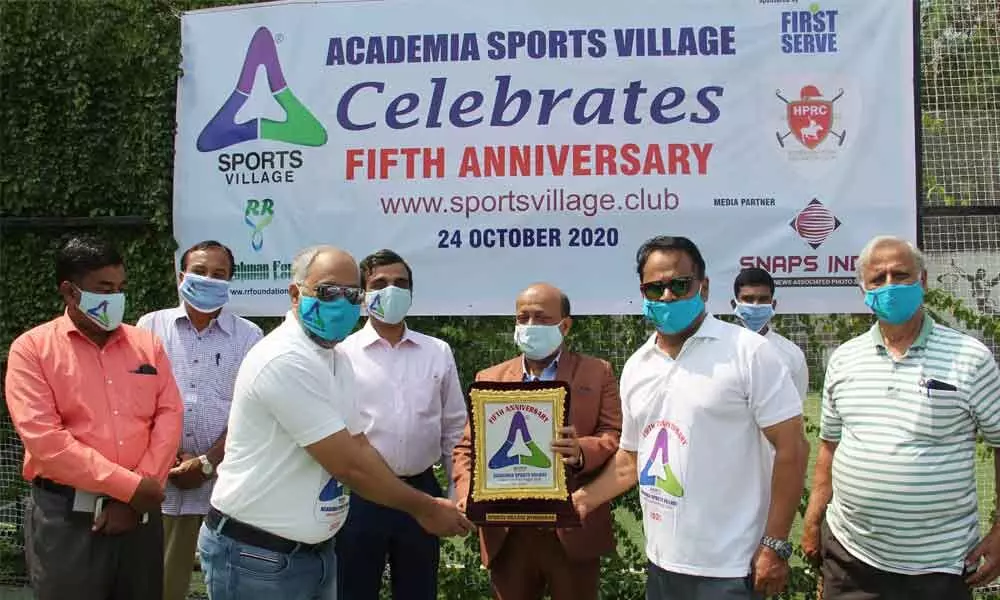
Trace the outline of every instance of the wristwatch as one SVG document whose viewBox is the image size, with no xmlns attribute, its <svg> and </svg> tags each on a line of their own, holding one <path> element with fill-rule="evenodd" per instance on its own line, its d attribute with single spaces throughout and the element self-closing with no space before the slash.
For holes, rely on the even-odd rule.
<svg viewBox="0 0 1000 600">
<path fill-rule="evenodd" d="M 214 465 L 209 461 L 206 455 L 200 455 L 198 458 L 201 463 L 201 471 L 205 477 L 211 477 L 214 473 L 215 469 Z"/>
<path fill-rule="evenodd" d="M 786 540 L 782 540 L 764 535 L 760 541 L 760 545 L 770 548 L 783 560 L 787 561 L 791 556 L 793 552 L 793 545 Z"/>
</svg>

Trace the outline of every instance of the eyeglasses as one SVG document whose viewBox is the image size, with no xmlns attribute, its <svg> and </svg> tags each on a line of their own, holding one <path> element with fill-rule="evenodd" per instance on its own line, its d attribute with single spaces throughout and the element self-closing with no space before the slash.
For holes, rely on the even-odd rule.
<svg viewBox="0 0 1000 600">
<path fill-rule="evenodd" d="M 365 290 L 358 287 L 348 286 L 344 286 L 333 284 L 319 284 L 311 288 L 316 298 L 322 301 L 333 301 L 340 298 L 344 298 L 354 305 L 359 305 L 363 302 L 365 295 Z M 303 285 L 299 287 L 310 288 L 308 286 Z"/>
<path fill-rule="evenodd" d="M 683 277 L 677 277 L 664 281 L 657 281 L 644 283 L 640 285 L 640 291 L 646 299 L 653 301 L 659 301 L 663 299 L 668 289 L 675 298 L 681 298 L 686 297 L 689 293 L 695 280 L 694 276 L 685 276 Z"/>
</svg>

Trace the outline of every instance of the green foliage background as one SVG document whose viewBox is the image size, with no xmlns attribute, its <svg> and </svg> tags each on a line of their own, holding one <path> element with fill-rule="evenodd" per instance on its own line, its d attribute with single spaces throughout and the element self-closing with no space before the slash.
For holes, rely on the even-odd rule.
<svg viewBox="0 0 1000 600">
<path fill-rule="evenodd" d="M 170 215 L 174 140 L 176 79 L 179 74 L 179 11 L 238 2 L 199 0 L 168 2 L 157 0 L 0 2 L 0 217 L 82 217 L 145 216 L 151 221 L 148 227 L 90 228 L 117 241 L 125 255 L 130 280 L 126 320 L 133 323 L 142 313 L 177 303 Z M 1000 72 L 983 72 L 981 56 L 994 55 L 999 38 L 997 20 L 973 18 L 990 14 L 992 0 L 970 0 L 963 2 L 925 1 L 922 34 L 925 97 L 945 100 L 924 103 L 924 135 L 933 135 L 949 125 L 941 114 L 954 106 L 985 107 L 1000 96 Z M 4 360 L 12 338 L 59 313 L 62 308 L 55 292 L 52 256 L 64 229 L 4 227 L 0 236 L 0 360 Z M 465 382 L 480 368 L 511 355 L 509 320 L 492 318 L 413 319 L 412 326 L 452 343 Z M 631 317 L 592 317 L 577 320 L 572 341 L 576 349 L 609 357 L 619 372 L 625 357 L 647 335 L 642 321 Z M 441 575 L 441 597 L 459 599 L 488 597 L 488 577 L 478 566 L 476 541 L 469 537 L 466 550 L 447 545 Z M 619 554 L 605 559 L 601 588 L 602 598 L 642 598 L 644 552 L 621 527 Z M 822 347 L 822 341 L 847 339 L 870 323 L 864 317 L 790 317 L 783 326 L 804 328 L 810 332 L 810 349 Z M 925 166 L 925 195 L 944 204 L 966 203 L 960 183 Z M 996 319 L 981 316 L 944 294 L 934 294 L 928 302 L 974 328 L 997 334 Z M 810 570 L 797 566 L 791 588 L 801 598 L 812 598 L 817 585 Z M 640 516 L 635 492 L 615 502 L 619 512 Z M 809 353 L 812 373 L 823 372 L 819 350 Z M 955 85 L 959 93 L 937 93 L 933 87 Z M 0 550 L 0 558 L 16 561 L 16 554 Z M 4 497 L 16 497 L 16 490 L 3 490 Z M 261 322 L 268 329 L 274 319 Z"/>
</svg>

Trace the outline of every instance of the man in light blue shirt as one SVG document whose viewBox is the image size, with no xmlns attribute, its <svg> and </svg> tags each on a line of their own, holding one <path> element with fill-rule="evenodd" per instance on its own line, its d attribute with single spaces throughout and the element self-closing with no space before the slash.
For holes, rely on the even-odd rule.
<svg viewBox="0 0 1000 600">
<path fill-rule="evenodd" d="M 235 262 L 231 251 L 217 241 L 204 241 L 190 248 L 182 255 L 178 283 L 182 302 L 180 306 L 149 313 L 139 319 L 137 326 L 151 330 L 161 338 L 184 402 L 184 428 L 176 465 L 170 472 L 162 508 L 164 528 L 164 600 L 185 600 L 193 570 L 198 533 L 204 515 L 208 512 L 216 466 L 222 461 L 228 420 L 236 375 L 246 353 L 263 335 L 258 326 L 224 309 L 229 297 L 228 289 Z"/>
</svg>

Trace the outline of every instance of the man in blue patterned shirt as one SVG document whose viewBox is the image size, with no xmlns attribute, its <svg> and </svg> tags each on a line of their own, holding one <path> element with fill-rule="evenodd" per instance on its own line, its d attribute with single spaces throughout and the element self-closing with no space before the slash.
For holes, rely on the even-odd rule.
<svg viewBox="0 0 1000 600">
<path fill-rule="evenodd" d="M 261 328 L 223 308 L 229 299 L 229 284 L 234 268 L 234 257 L 227 247 L 216 241 L 204 241 L 190 248 L 182 255 L 179 278 L 180 306 L 149 313 L 140 318 L 137 325 L 151 330 L 161 338 L 172 365 L 173 373 L 184 401 L 184 428 L 176 465 L 170 472 L 162 508 L 164 528 L 164 600 L 182 600 L 186 598 L 191 579 L 199 530 L 203 517 L 208 511 L 216 467 L 223 459 L 226 430 L 237 371 L 247 352 L 262 336 Z"/>
</svg>

